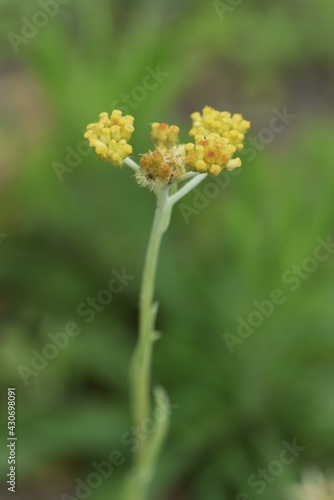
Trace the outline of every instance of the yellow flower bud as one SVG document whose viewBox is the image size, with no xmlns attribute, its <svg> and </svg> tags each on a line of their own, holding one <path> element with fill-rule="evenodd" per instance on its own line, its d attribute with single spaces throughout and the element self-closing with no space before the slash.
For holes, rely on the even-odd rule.
<svg viewBox="0 0 334 500">
<path fill-rule="evenodd" d="M 180 128 L 174 125 L 170 126 L 165 123 L 153 123 L 151 127 L 151 137 L 153 142 L 157 148 L 166 149 L 170 149 L 174 147 L 177 143 L 179 138 L 179 134 Z"/>
</svg>

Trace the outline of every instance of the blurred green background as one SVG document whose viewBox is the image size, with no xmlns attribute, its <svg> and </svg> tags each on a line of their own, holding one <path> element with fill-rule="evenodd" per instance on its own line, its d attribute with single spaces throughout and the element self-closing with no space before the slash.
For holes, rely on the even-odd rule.
<svg viewBox="0 0 334 500">
<path fill-rule="evenodd" d="M 5 407 L 7 386 L 17 386 L 18 434 L 18 500 L 61 499 L 65 493 L 74 495 L 77 477 L 84 480 L 94 470 L 91 463 L 104 461 L 113 450 L 120 450 L 126 462 L 88 496 L 93 500 L 117 499 L 119 484 L 131 461 L 130 449 L 121 443 L 121 435 L 132 428 L 128 408 L 128 364 L 136 339 L 139 286 L 145 250 L 154 209 L 154 195 L 137 186 L 129 169 L 118 170 L 86 151 L 82 137 L 86 124 L 97 119 L 98 113 L 118 107 L 135 115 L 134 158 L 150 149 L 149 124 L 156 120 L 181 125 L 183 141 L 190 127 L 189 114 L 207 105 L 241 114 L 252 122 L 248 145 L 243 155 L 243 169 L 187 221 L 180 207 L 176 207 L 162 250 L 156 294 L 160 302 L 158 325 L 164 336 L 155 346 L 154 381 L 164 386 L 177 408 L 173 413 L 170 433 L 152 489 L 152 500 L 210 500 L 283 499 L 288 486 L 298 480 L 303 469 L 314 466 L 327 472 L 334 459 L 334 390 L 333 289 L 334 256 L 330 255 L 293 290 L 281 277 L 314 253 L 318 238 L 328 239 L 334 223 L 333 198 L 334 53 L 333 32 L 334 3 L 330 0 L 239 1 L 146 1 L 72 0 L 61 2 L 1 0 L 0 128 L 0 174 L 1 178 L 0 251 L 1 336 L 0 340 L 1 434 L 6 435 Z M 222 334 L 236 334 L 239 316 L 245 319 L 255 309 L 253 300 L 264 301 L 279 287 L 287 298 L 231 355 Z M 31 366 L 33 348 L 41 353 L 52 333 L 62 332 L 69 321 L 76 321 L 83 331 L 24 386 L 17 366 Z M 88 325 L 76 312 L 77 305 L 106 287 L 113 270 L 123 270 L 136 277 Z M 294 442 L 306 449 L 258 494 L 248 478 L 260 468 L 265 469 L 281 454 L 283 441 Z M 284 108 L 295 117 L 278 132 L 267 132 L 276 110 L 283 112 Z M 142 91 L 147 74 L 158 69 L 164 73 L 153 89 Z M 0 454 L 1 470 L 7 472 L 5 441 L 1 440 Z M 198 201 L 191 192 L 183 202 L 193 208 Z M 2 498 L 9 498 L 2 473 Z M 196 194 L 206 191 L 203 183 Z"/>
</svg>

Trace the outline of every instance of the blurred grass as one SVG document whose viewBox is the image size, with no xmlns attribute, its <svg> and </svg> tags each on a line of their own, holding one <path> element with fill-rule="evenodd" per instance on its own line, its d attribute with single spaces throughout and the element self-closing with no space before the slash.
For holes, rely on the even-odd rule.
<svg viewBox="0 0 334 500">
<path fill-rule="evenodd" d="M 166 387 L 173 403 L 180 405 L 173 416 L 171 434 L 159 468 L 152 498 L 235 499 L 240 492 L 255 493 L 246 483 L 249 476 L 278 456 L 283 440 L 296 441 L 308 449 L 261 496 L 265 499 L 280 498 L 281 493 L 306 465 L 331 466 L 334 452 L 333 385 L 333 258 L 328 259 L 293 293 L 284 288 L 288 299 L 231 356 L 222 337 L 225 330 L 235 334 L 238 316 L 246 318 L 253 309 L 252 301 L 267 299 L 274 288 L 283 288 L 282 273 L 312 254 L 318 237 L 326 238 L 333 228 L 333 63 L 332 24 L 334 5 L 330 0 L 310 1 L 244 2 L 221 21 L 210 2 L 94 2 L 73 0 L 15 55 L 7 39 L 8 32 L 20 33 L 23 15 L 31 19 L 39 4 L 14 1 L 1 2 L 2 78 L 12 73 L 20 80 L 26 74 L 36 87 L 42 102 L 37 102 L 28 87 L 25 96 L 12 85 L 1 98 L 1 149 L 12 152 L 3 168 L 9 170 L 3 183 L 0 231 L 9 235 L 1 244 L 0 292 L 2 298 L 1 389 L 18 384 L 20 486 L 39 498 L 37 485 L 51 469 L 55 483 L 63 477 L 70 491 L 77 476 L 83 478 L 91 471 L 91 461 L 105 460 L 112 450 L 121 448 L 120 435 L 129 429 L 127 367 L 136 336 L 137 300 L 143 259 L 153 211 L 153 196 L 137 187 L 130 174 L 99 162 L 90 154 L 59 183 L 52 165 L 56 161 L 64 164 L 68 146 L 78 148 L 85 125 L 142 82 L 148 67 L 159 67 L 170 75 L 134 109 L 136 129 L 133 144 L 136 155 L 149 149 L 149 123 L 157 120 L 174 122 L 189 128 L 188 114 L 206 104 L 244 114 L 254 124 L 250 133 L 254 136 L 269 123 L 273 109 L 286 107 L 298 117 L 249 164 L 245 159 L 243 171 L 187 225 L 177 208 L 163 247 L 156 295 L 160 302 L 158 325 L 165 335 L 155 346 L 154 380 Z M 62 331 L 67 321 L 80 321 L 75 312 L 77 305 L 107 285 L 111 270 L 124 268 L 136 278 L 87 326 L 54 361 L 25 388 L 18 379 L 17 364 L 30 364 L 31 349 L 43 350 L 49 332 Z M 123 445 L 126 463 L 90 497 L 95 500 L 117 497 L 117 485 L 131 458 Z M 6 107 L 13 95 L 30 104 Z M 28 128 L 42 129 L 33 139 Z M 52 480 L 47 498 L 52 498 Z M 192 204 L 192 193 L 184 202 Z"/>
</svg>

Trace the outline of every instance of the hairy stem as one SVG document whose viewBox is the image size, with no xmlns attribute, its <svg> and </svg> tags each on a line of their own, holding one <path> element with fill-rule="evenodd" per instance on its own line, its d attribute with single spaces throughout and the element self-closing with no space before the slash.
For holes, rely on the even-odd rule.
<svg viewBox="0 0 334 500">
<path fill-rule="evenodd" d="M 135 353 L 135 378 L 133 381 L 133 408 L 135 424 L 140 425 L 150 414 L 150 374 L 151 356 L 154 337 L 154 323 L 156 312 L 156 307 L 153 303 L 155 281 L 158 258 L 161 242 L 163 234 L 167 228 L 166 223 L 169 218 L 171 209 L 168 205 L 168 188 L 163 188 L 157 192 L 157 205 L 150 237 L 146 255 L 141 287 L 140 298 L 139 329 L 139 338 Z"/>
<path fill-rule="evenodd" d="M 129 157 L 128 157 L 124 160 L 124 164 L 131 168 L 132 169 L 136 172 L 138 172 L 140 170 L 140 166 L 134 161 Z"/>
<path fill-rule="evenodd" d="M 192 176 L 190 180 L 184 185 L 174 194 L 169 197 L 169 203 L 170 203 L 172 207 L 173 205 L 187 194 L 195 187 L 207 177 L 206 173 L 202 174 L 199 174 L 195 176 Z"/>
<path fill-rule="evenodd" d="M 140 295 L 139 330 L 139 339 L 133 356 L 131 374 L 131 393 L 133 418 L 135 426 L 141 428 L 146 419 L 152 417 L 151 406 L 151 363 L 153 343 L 157 336 L 154 328 L 158 305 L 153 302 L 156 273 L 159 253 L 162 237 L 168 226 L 170 218 L 172 207 L 168 202 L 169 187 L 156 190 L 157 202 L 156 209 L 146 255 Z M 139 440 L 138 448 L 135 452 L 134 461 L 135 469 L 130 476 L 127 482 L 125 496 L 126 500 L 146 500 L 148 487 L 153 475 L 156 462 L 167 428 L 167 416 L 168 412 L 166 409 L 166 421 L 158 425 L 154 434 L 145 440 Z M 162 404 L 160 400 L 164 399 L 165 407 L 169 407 L 167 395 L 162 398 L 162 389 L 157 391 L 156 405 Z"/>
<path fill-rule="evenodd" d="M 139 329 L 139 339 L 133 357 L 131 367 L 131 395 L 133 418 L 136 428 L 143 429 L 143 425 L 149 420 L 154 424 L 156 428 L 153 434 L 138 440 L 138 447 L 134 453 L 134 466 L 126 480 L 123 495 L 124 500 L 147 500 L 148 490 L 154 474 L 157 460 L 168 428 L 170 411 L 170 404 L 167 396 L 162 388 L 155 388 L 155 411 L 151 412 L 151 365 L 153 344 L 157 337 L 155 330 L 155 322 L 158 306 L 154 301 L 154 290 L 159 252 L 163 234 L 167 230 L 174 204 L 204 179 L 207 174 L 200 174 L 192 177 L 176 194 L 169 195 L 170 185 L 156 190 L 157 204 L 146 255 L 140 294 Z M 155 419 L 155 414 L 160 414 L 159 418 Z"/>
</svg>

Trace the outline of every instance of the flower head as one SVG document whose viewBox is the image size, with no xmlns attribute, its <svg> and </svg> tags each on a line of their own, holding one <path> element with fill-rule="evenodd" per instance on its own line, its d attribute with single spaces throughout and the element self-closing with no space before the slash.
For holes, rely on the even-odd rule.
<svg viewBox="0 0 334 500">
<path fill-rule="evenodd" d="M 194 137 L 195 143 L 190 143 L 185 145 L 186 157 L 186 162 L 190 169 L 199 172 L 207 173 L 213 175 L 217 175 L 223 170 L 232 170 L 241 166 L 241 159 L 237 157 L 232 159 L 234 153 L 240 151 L 245 147 L 243 143 L 246 132 L 250 126 L 250 122 L 244 120 L 240 114 L 236 114 L 232 115 L 228 112 L 220 112 L 208 106 L 203 108 L 202 114 L 196 112 L 191 115 L 193 126 L 188 134 Z"/>
<path fill-rule="evenodd" d="M 191 143 L 185 145 L 186 157 L 185 161 L 192 170 L 213 175 L 218 175 L 223 170 L 231 170 L 241 166 L 241 162 L 240 158 L 232 159 L 233 154 L 236 150 L 236 146 L 232 144 L 225 137 L 221 137 L 218 133 L 213 132 L 206 135 L 196 135 L 195 140 L 195 144 Z"/>
<path fill-rule="evenodd" d="M 99 115 L 99 121 L 96 123 L 92 123 L 87 126 L 87 131 L 83 136 L 88 139 L 90 145 L 94 148 L 98 157 L 103 160 L 108 160 L 117 166 L 121 167 L 125 158 L 132 153 L 132 146 L 128 144 L 134 130 L 133 124 L 134 118 L 130 115 L 122 116 L 122 112 L 118 110 L 114 110 L 109 118 L 108 113 L 104 112 Z"/>
<path fill-rule="evenodd" d="M 184 147 L 182 145 L 169 149 L 157 149 L 142 156 L 140 163 L 141 171 L 137 177 L 139 183 L 152 189 L 159 186 L 164 185 L 171 184 L 179 181 L 182 175 L 186 173 L 184 165 L 185 161 Z"/>
<path fill-rule="evenodd" d="M 151 125 L 151 137 L 155 149 L 143 155 L 139 166 L 128 157 L 132 152 L 132 146 L 128 143 L 134 130 L 133 124 L 134 118 L 130 115 L 122 116 L 122 111 L 114 110 L 109 118 L 106 112 L 99 115 L 99 122 L 88 124 L 85 136 L 100 159 L 108 160 L 118 166 L 122 166 L 124 162 L 135 170 L 138 183 L 151 189 L 172 184 L 186 179 L 187 170 L 212 175 L 217 175 L 223 170 L 232 170 L 241 166 L 241 159 L 233 156 L 244 148 L 243 142 L 247 131 L 250 126 L 250 122 L 243 119 L 242 115 L 218 111 L 206 105 L 201 113 L 196 112 L 191 115 L 193 126 L 188 134 L 194 138 L 194 142 L 185 144 L 179 144 L 179 134 L 180 130 L 178 126 L 155 122 Z"/>
<path fill-rule="evenodd" d="M 141 170 L 137 175 L 137 179 L 140 184 L 151 189 L 163 185 L 171 184 L 179 181 L 182 175 L 186 173 L 185 166 L 185 150 L 183 145 L 177 145 L 179 131 L 179 127 L 172 125 L 170 126 L 165 123 L 152 123 L 151 136 L 152 140 L 155 145 L 155 150 L 143 155 L 140 162 Z"/>
<path fill-rule="evenodd" d="M 193 126 L 189 134 L 195 137 L 198 135 L 206 135 L 213 132 L 218 134 L 222 137 L 228 139 L 231 144 L 236 146 L 236 151 L 241 151 L 244 147 L 243 143 L 245 134 L 250 127 L 250 121 L 244 120 L 241 114 L 236 114 L 232 115 L 228 112 L 220 112 L 208 106 L 203 108 L 202 115 L 198 112 L 193 113 L 191 116 L 193 122 Z"/>
</svg>

